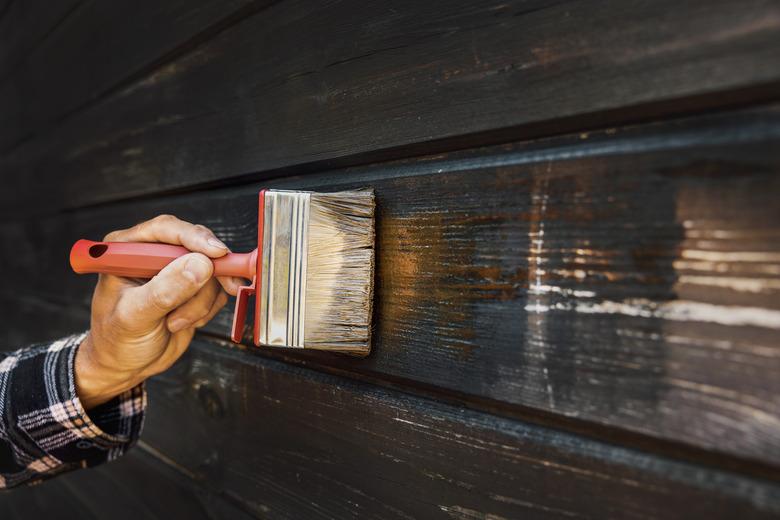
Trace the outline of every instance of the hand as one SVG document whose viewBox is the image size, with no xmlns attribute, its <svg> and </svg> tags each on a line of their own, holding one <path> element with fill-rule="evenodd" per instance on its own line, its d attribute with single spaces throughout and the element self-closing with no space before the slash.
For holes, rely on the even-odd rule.
<svg viewBox="0 0 780 520">
<path fill-rule="evenodd" d="M 75 376 L 77 392 L 84 407 L 88 409 L 103 403 L 137 385 L 149 377 L 165 371 L 185 352 L 193 337 L 195 329 L 204 326 L 227 302 L 226 292 L 235 294 L 240 280 L 229 278 L 212 279 L 213 265 L 209 258 L 217 258 L 229 253 L 228 248 L 206 227 L 189 223 L 168 215 L 162 215 L 128 229 L 109 233 L 103 241 L 161 242 L 183 246 L 194 252 L 176 259 L 148 281 L 101 274 L 92 299 L 90 332 L 77 351 L 75 363 Z"/>
</svg>

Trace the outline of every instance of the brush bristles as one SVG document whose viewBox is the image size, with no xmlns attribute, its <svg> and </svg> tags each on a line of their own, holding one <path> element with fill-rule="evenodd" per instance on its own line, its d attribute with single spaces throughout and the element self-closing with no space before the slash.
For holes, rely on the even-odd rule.
<svg viewBox="0 0 780 520">
<path fill-rule="evenodd" d="M 374 224 L 375 202 L 373 189 L 328 193 L 311 193 L 311 200 L 308 233 L 308 258 L 305 310 L 305 348 L 345 352 L 357 355 L 366 355 L 370 352 L 371 318 L 373 285 L 375 229 Z"/>
</svg>

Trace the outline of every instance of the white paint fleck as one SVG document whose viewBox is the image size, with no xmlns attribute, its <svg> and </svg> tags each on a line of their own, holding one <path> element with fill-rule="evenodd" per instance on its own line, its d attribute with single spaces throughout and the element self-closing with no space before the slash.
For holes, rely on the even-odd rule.
<svg viewBox="0 0 780 520">
<path fill-rule="evenodd" d="M 419 427 L 428 429 L 428 426 L 427 426 L 423 424 L 414 422 L 404 419 L 398 417 L 396 417 L 392 420 L 399 422 Z"/>
<path fill-rule="evenodd" d="M 666 320 L 705 322 L 731 326 L 752 326 L 776 329 L 780 329 L 780 311 L 753 307 L 717 305 L 699 302 L 682 300 L 660 303 L 645 299 L 630 299 L 618 302 L 614 301 L 590 302 L 560 302 L 552 305 L 542 306 L 531 304 L 526 305 L 525 310 L 529 312 L 547 312 L 555 310 L 572 311 L 585 314 L 617 314 L 638 317 L 668 319 Z"/>
<path fill-rule="evenodd" d="M 548 286 L 542 283 L 542 277 L 546 274 L 542 267 L 544 251 L 545 221 L 549 199 L 548 190 L 548 180 L 545 179 L 535 183 L 531 198 L 532 204 L 536 218 L 529 231 L 530 244 L 528 262 L 529 293 L 532 295 L 529 305 L 534 306 L 537 310 L 533 315 L 529 325 L 535 336 L 541 336 L 545 334 L 544 317 L 541 310 L 545 305 L 542 300 L 542 296 L 551 292 L 546 290 Z M 549 407 L 555 409 L 552 385 L 550 381 L 545 352 L 543 348 L 539 353 L 541 362 L 541 370 L 544 376 Z M 548 172 L 551 166 L 548 162 Z"/>
<path fill-rule="evenodd" d="M 713 251 L 690 249 L 685 249 L 680 252 L 680 257 L 684 259 L 695 260 L 703 260 L 717 262 L 780 262 L 780 253 L 772 252 L 748 251 Z"/>
<path fill-rule="evenodd" d="M 568 297 L 583 298 L 591 298 L 596 296 L 596 293 L 592 291 L 571 289 L 562 287 L 543 284 L 536 284 L 529 289 L 529 294 L 539 295 L 544 294 L 549 294 L 553 293 Z"/>
<path fill-rule="evenodd" d="M 702 276 L 694 275 L 683 275 L 678 278 L 678 283 L 683 284 L 711 286 L 729 289 L 740 292 L 761 293 L 772 292 L 773 290 L 780 289 L 780 280 L 772 279 L 737 277 Z"/>
</svg>

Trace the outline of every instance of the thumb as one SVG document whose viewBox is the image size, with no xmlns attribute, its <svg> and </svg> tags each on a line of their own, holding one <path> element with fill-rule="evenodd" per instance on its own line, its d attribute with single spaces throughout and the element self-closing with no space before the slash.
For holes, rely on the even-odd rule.
<svg viewBox="0 0 780 520">
<path fill-rule="evenodd" d="M 169 313 L 193 297 L 198 291 L 211 277 L 213 270 L 213 264 L 205 255 L 198 253 L 191 253 L 182 256 L 173 261 L 160 271 L 157 275 L 144 285 L 127 289 L 123 294 L 117 305 L 117 312 L 121 321 L 134 327 L 154 326 Z"/>
</svg>

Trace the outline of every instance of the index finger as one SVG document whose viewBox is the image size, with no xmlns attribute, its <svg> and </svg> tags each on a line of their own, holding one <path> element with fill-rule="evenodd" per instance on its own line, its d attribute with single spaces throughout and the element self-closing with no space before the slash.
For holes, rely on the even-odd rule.
<svg viewBox="0 0 780 520">
<path fill-rule="evenodd" d="M 223 256 L 230 251 L 225 244 L 221 242 L 211 230 L 204 226 L 190 223 L 171 215 L 161 215 L 127 229 L 114 231 L 105 236 L 104 241 L 129 242 L 159 242 L 183 246 L 193 252 L 199 252 L 214 259 Z"/>
</svg>

